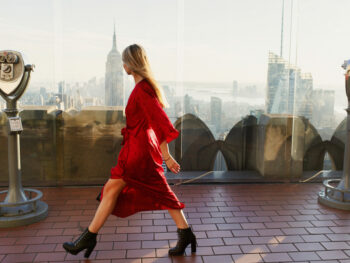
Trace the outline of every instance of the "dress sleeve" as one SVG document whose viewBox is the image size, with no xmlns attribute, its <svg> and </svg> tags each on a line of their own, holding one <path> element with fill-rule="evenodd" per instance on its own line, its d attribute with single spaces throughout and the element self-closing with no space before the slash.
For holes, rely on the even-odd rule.
<svg viewBox="0 0 350 263">
<path fill-rule="evenodd" d="M 142 111 L 145 115 L 147 119 L 149 124 L 155 132 L 157 139 L 160 145 L 165 139 L 167 143 L 177 138 L 179 134 L 179 130 L 175 129 L 159 102 L 154 91 L 149 90 L 149 88 L 144 87 L 140 87 L 136 95 L 136 101 Z"/>
</svg>

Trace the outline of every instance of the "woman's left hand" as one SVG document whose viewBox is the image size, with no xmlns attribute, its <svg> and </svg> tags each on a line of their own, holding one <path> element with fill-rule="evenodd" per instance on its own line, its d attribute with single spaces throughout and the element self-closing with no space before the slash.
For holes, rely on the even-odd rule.
<svg viewBox="0 0 350 263">
<path fill-rule="evenodd" d="M 169 156 L 167 160 L 168 161 L 165 161 L 168 168 L 174 173 L 178 173 L 180 170 L 180 166 L 172 156 Z"/>
</svg>

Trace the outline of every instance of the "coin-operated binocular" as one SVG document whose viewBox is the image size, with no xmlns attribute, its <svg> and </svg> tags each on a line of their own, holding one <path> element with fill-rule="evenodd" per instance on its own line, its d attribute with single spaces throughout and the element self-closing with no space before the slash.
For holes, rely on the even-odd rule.
<svg viewBox="0 0 350 263">
<path fill-rule="evenodd" d="M 318 196 L 318 201 L 321 203 L 331 207 L 340 209 L 345 210 L 350 210 L 350 60 L 346 60 L 342 66 L 345 71 L 345 88 L 348 99 L 347 118 L 346 136 L 344 157 L 343 172 L 342 179 L 329 179 L 324 181 L 323 183 L 325 187 L 324 191 L 321 191 Z M 338 183 L 337 187 L 332 185 Z"/>
<path fill-rule="evenodd" d="M 42 192 L 34 189 L 22 188 L 21 177 L 20 144 L 20 133 L 23 131 L 21 119 L 18 115 L 17 100 L 21 97 L 28 85 L 34 65 L 26 65 L 20 52 L 8 50 L 4 51 L 0 51 L 0 95 L 6 100 L 6 107 L 3 111 L 7 114 L 8 152 L 9 174 L 9 186 L 8 190 L 0 191 L 0 194 L 7 193 L 5 200 L 0 203 L 0 228 L 11 227 L 25 225 L 37 222 L 47 217 L 48 211 L 48 205 L 40 200 L 42 197 Z M 29 197 L 24 193 L 29 192 Z M 35 196 L 32 197 L 33 192 Z"/>
</svg>

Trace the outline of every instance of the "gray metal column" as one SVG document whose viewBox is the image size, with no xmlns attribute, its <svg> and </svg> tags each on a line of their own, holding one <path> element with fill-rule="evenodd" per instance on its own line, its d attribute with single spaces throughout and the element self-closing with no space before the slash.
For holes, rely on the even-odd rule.
<svg viewBox="0 0 350 263">
<path fill-rule="evenodd" d="M 33 69 L 33 65 L 24 65 L 23 57 L 18 51 L 0 51 L 0 94 L 6 101 L 6 109 L 2 110 L 6 113 L 8 119 L 7 123 L 8 137 L 8 152 L 9 174 L 9 186 L 8 190 L 1 191 L 0 194 L 7 193 L 5 200 L 0 203 L 0 228 L 11 227 L 26 225 L 39 221 L 47 217 L 48 211 L 48 205 L 40 200 L 42 197 L 42 192 L 37 190 L 22 187 L 21 177 L 20 138 L 20 133 L 23 131 L 21 119 L 18 115 L 17 101 L 23 94 L 29 82 L 31 72 Z M 29 192 L 29 197 L 24 193 Z M 35 196 L 31 197 L 34 192 Z"/>
<path fill-rule="evenodd" d="M 325 180 L 323 183 L 325 187 L 324 191 L 321 191 L 318 196 L 318 201 L 321 203 L 330 207 L 346 210 L 350 210 L 350 187 L 349 183 L 350 175 L 350 60 L 346 60 L 342 66 L 345 70 L 345 83 L 346 93 L 348 98 L 347 119 L 346 137 L 344 158 L 343 173 L 342 179 L 333 179 Z M 332 184 L 335 184 L 338 183 L 336 187 Z"/>
</svg>

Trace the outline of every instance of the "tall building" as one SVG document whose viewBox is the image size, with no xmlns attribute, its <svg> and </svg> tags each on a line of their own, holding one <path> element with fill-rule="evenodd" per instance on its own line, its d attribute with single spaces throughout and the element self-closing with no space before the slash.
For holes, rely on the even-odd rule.
<svg viewBox="0 0 350 263">
<path fill-rule="evenodd" d="M 297 87 L 296 92 L 296 105 L 295 114 L 303 116 L 311 120 L 313 115 L 313 79 L 310 73 L 302 73 L 300 76 L 300 85 Z"/>
<path fill-rule="evenodd" d="M 334 127 L 335 123 L 334 118 L 335 94 L 335 90 L 327 90 L 317 89 L 313 91 L 312 96 L 313 97 L 312 104 L 313 107 L 312 120 L 313 125 L 319 128 L 332 127 Z"/>
<path fill-rule="evenodd" d="M 300 68 L 292 65 L 285 61 L 279 56 L 271 52 L 269 54 L 268 70 L 265 109 L 267 113 L 273 114 L 288 113 L 286 114 L 300 115 L 310 119 L 312 118 L 312 102 L 313 80 L 310 73 L 301 73 Z"/>
<path fill-rule="evenodd" d="M 235 80 L 233 81 L 232 94 L 235 98 L 236 97 L 238 96 L 238 82 Z"/>
<path fill-rule="evenodd" d="M 219 97 L 211 96 L 210 106 L 211 124 L 215 126 L 217 132 L 221 129 L 222 113 L 222 101 Z"/>
<path fill-rule="evenodd" d="M 194 114 L 193 99 L 191 95 L 190 97 L 187 93 L 184 97 L 184 109 L 185 113 L 190 113 Z"/>
<path fill-rule="evenodd" d="M 267 113 L 285 113 L 287 104 L 287 97 L 288 71 L 286 68 L 286 62 L 279 56 L 271 52 L 269 54 L 268 66 L 267 85 L 266 92 L 265 109 Z"/>
<path fill-rule="evenodd" d="M 64 81 L 60 81 L 58 84 L 58 93 L 56 95 L 58 98 L 57 105 L 58 103 L 58 109 L 63 110 L 65 110 L 67 107 L 67 94 L 65 92 L 65 85 L 66 85 Z"/>
<path fill-rule="evenodd" d="M 115 26 L 114 28 L 113 41 L 112 50 L 108 53 L 106 65 L 105 82 L 105 106 L 124 106 L 124 100 L 125 94 L 123 84 L 123 71 L 121 55 L 117 49 L 116 41 Z"/>
<path fill-rule="evenodd" d="M 287 88 L 288 89 L 287 94 L 287 104 L 286 106 L 287 110 L 286 112 L 290 114 L 294 114 L 295 112 L 295 103 L 294 103 L 297 98 L 298 94 L 296 94 L 296 89 L 299 89 L 300 83 L 300 76 L 301 72 L 299 68 L 295 67 L 289 67 L 287 66 L 288 81 Z"/>
</svg>

